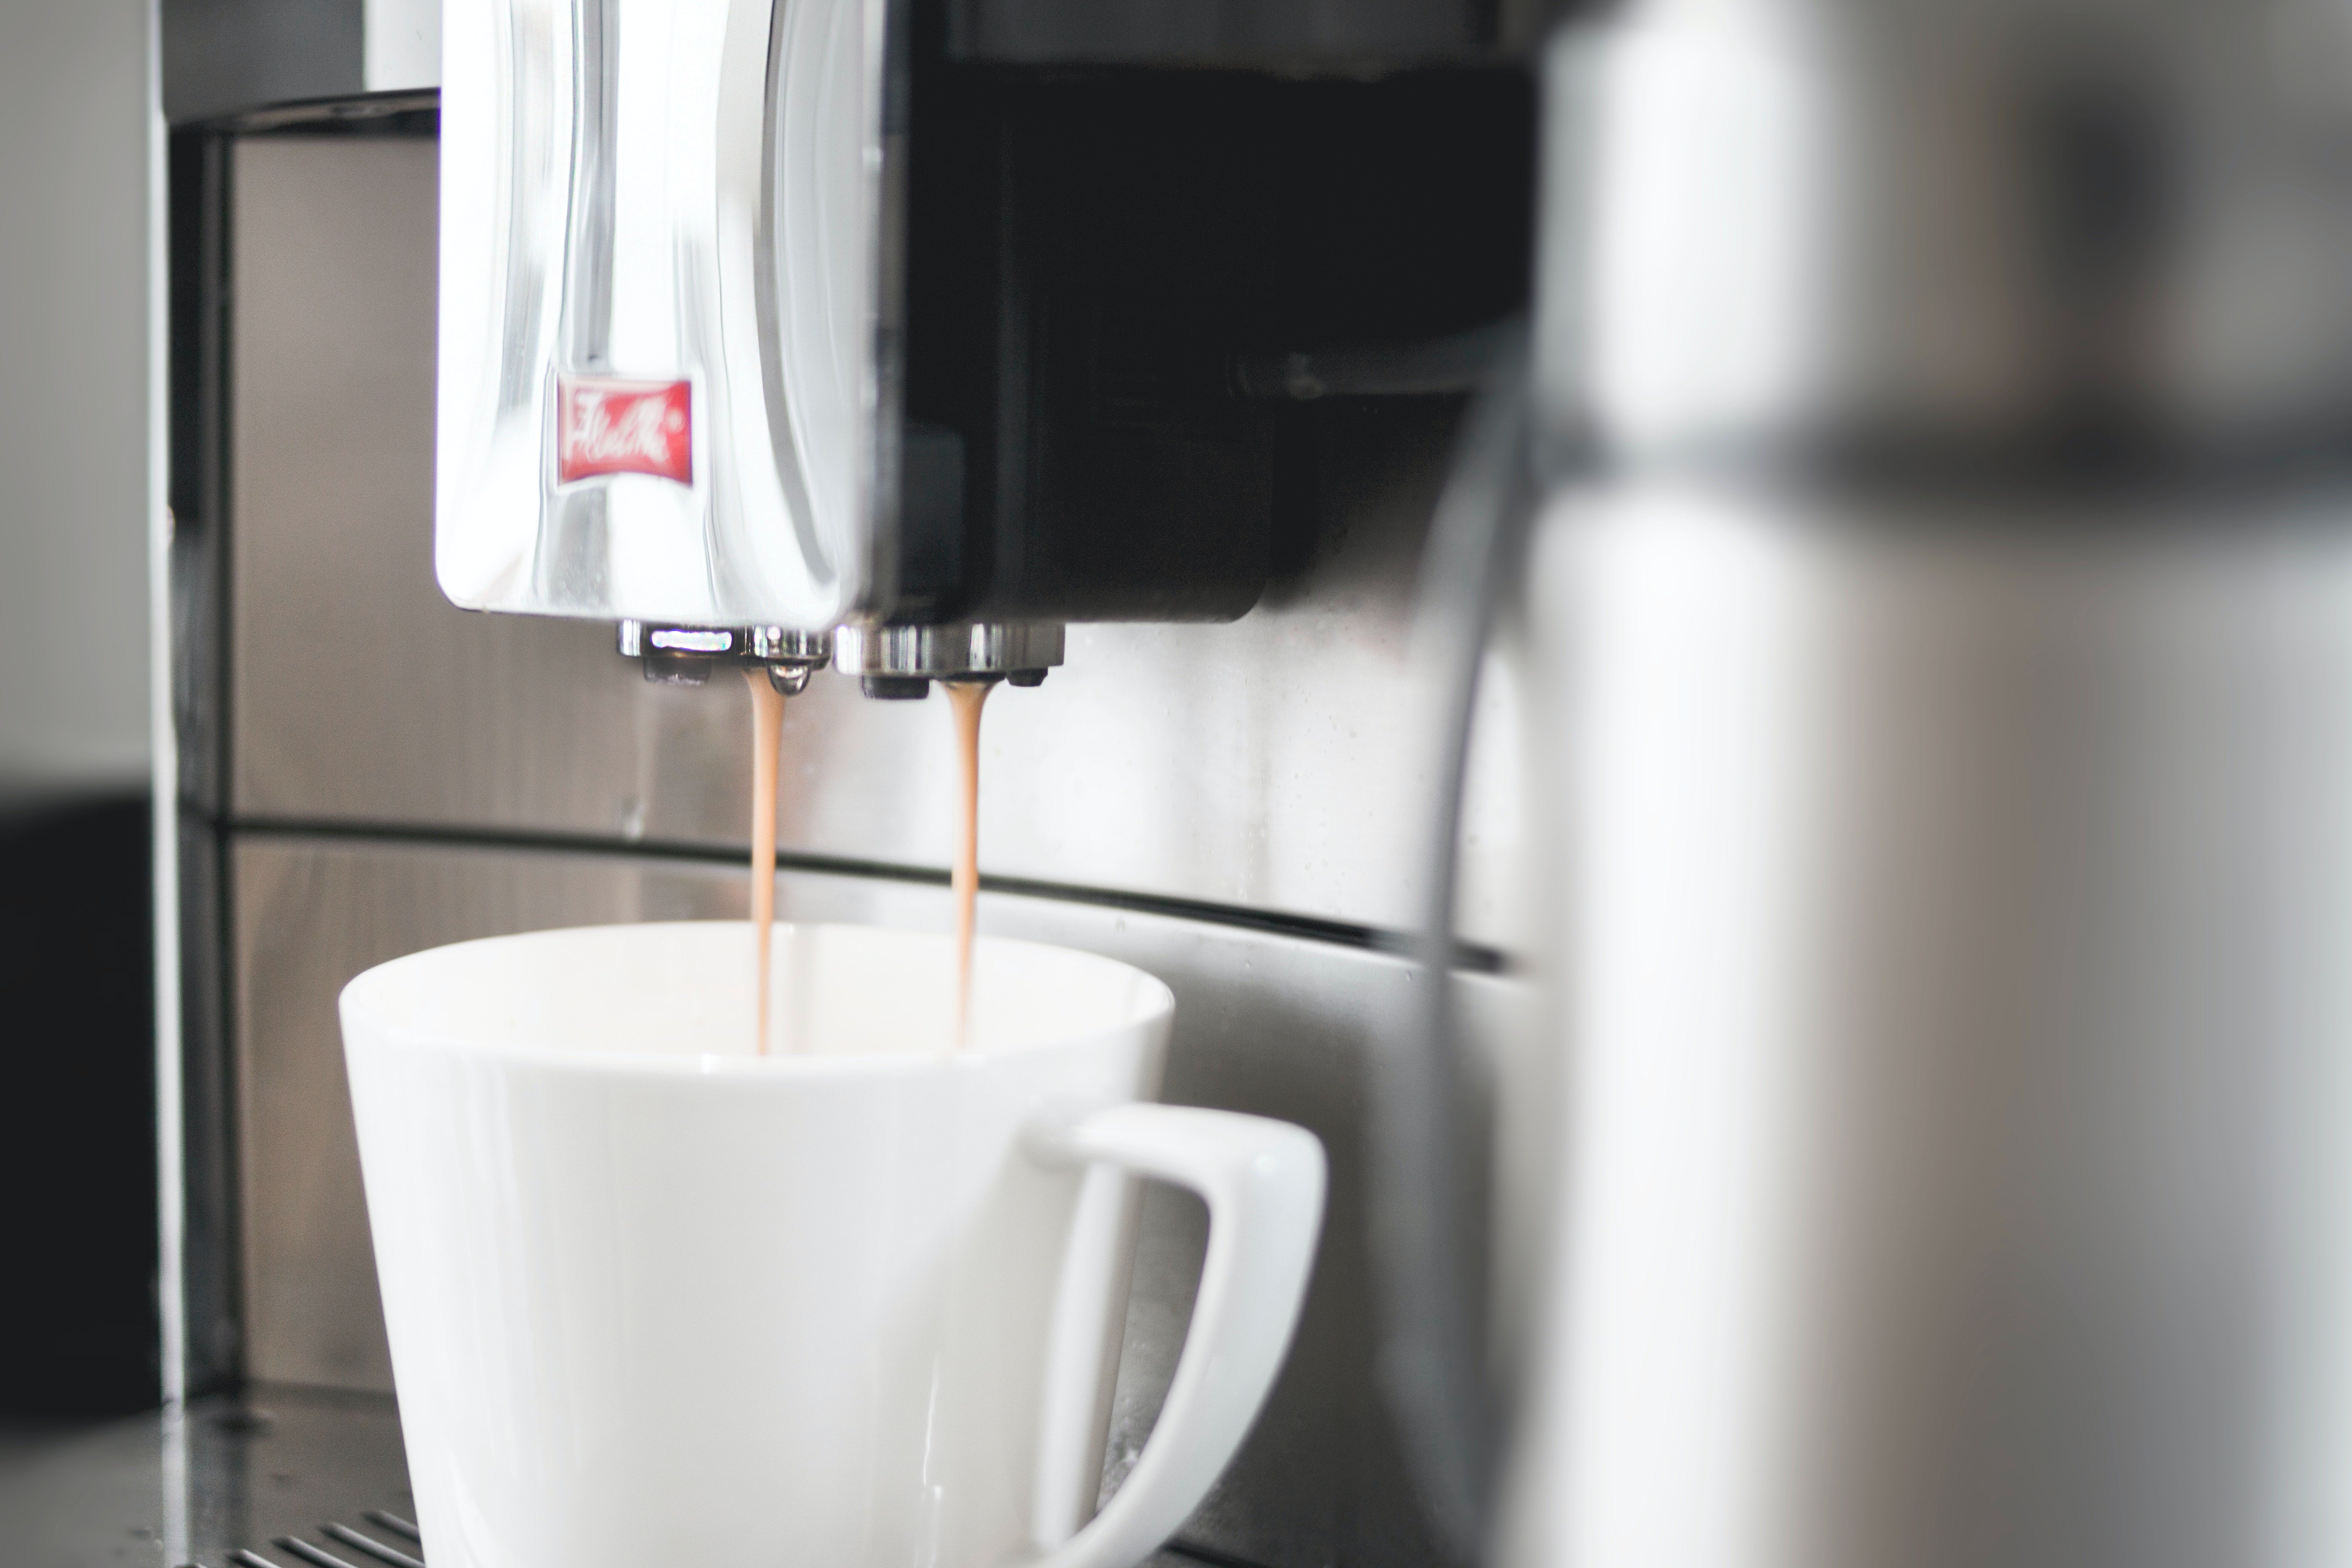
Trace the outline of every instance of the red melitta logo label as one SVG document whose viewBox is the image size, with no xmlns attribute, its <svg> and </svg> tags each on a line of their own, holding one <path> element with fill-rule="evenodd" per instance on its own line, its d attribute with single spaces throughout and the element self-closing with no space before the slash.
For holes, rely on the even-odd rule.
<svg viewBox="0 0 2352 1568">
<path fill-rule="evenodd" d="M 602 475 L 637 473 L 688 484 L 692 482 L 690 383 L 685 381 L 659 382 L 562 375 L 559 380 L 558 478 L 565 483 Z"/>
</svg>

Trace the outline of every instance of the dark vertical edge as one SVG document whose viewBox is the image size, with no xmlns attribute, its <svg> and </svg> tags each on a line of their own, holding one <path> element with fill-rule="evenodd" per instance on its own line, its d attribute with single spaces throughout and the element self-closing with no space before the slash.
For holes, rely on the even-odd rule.
<svg viewBox="0 0 2352 1568">
<path fill-rule="evenodd" d="M 183 1105 L 184 1145 L 183 1282 L 186 1326 L 186 1388 L 191 1396 L 234 1388 L 242 1379 L 242 1298 L 236 1153 L 236 1104 L 230 1018 L 227 835 L 216 821 L 183 807 L 180 817 Z"/>
<path fill-rule="evenodd" d="M 220 134 L 185 130 L 173 134 L 170 149 L 170 497 L 174 521 L 170 563 L 173 715 L 177 750 L 183 1214 L 181 1284 L 186 1323 L 186 1389 L 191 1395 L 235 1386 L 240 1373 L 240 1297 L 234 1171 L 235 1089 L 228 1041 L 227 911 L 222 825 L 229 799 L 228 595 L 230 216 L 231 142 Z"/>
<path fill-rule="evenodd" d="M 235 361 L 236 138 L 224 135 L 212 138 L 203 262 L 207 282 L 204 318 L 207 337 L 202 392 L 207 412 L 202 452 L 206 468 L 210 571 L 215 610 L 208 650 L 215 672 L 210 690 L 210 798 L 214 816 L 226 821 L 235 811 L 234 604 Z"/>
<path fill-rule="evenodd" d="M 225 451 L 222 367 L 226 300 L 224 249 L 225 149 L 219 136 L 184 131 L 170 139 L 169 204 L 170 335 L 169 497 L 174 521 L 171 556 L 173 710 L 179 768 L 177 792 L 184 805 L 217 816 L 225 805 L 221 704 L 225 630 Z"/>
</svg>

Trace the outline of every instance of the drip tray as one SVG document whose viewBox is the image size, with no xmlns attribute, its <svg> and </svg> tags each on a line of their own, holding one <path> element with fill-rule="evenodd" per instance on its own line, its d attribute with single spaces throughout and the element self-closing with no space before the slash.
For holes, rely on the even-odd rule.
<svg viewBox="0 0 2352 1568">
<path fill-rule="evenodd" d="M 422 1568 L 426 1555 L 417 1535 L 395 1404 L 385 1396 L 264 1385 L 239 1398 L 196 1402 L 180 1417 L 155 1413 L 100 1424 L 39 1428 L 0 1426 L 0 1565 L 21 1568 Z M 1223 1556 L 1171 1545 L 1143 1568 L 1251 1568 Z"/>
<path fill-rule="evenodd" d="M 421 1536 L 414 1521 L 384 1510 L 370 1510 L 361 1516 L 373 1534 L 336 1521 L 319 1526 L 315 1542 L 290 1536 L 271 1542 L 282 1563 L 249 1548 L 230 1552 L 228 1561 L 243 1568 L 288 1568 L 291 1565 L 305 1565 L 309 1568 L 423 1568 Z"/>
<path fill-rule="evenodd" d="M 173 1558 L 170 1541 L 164 1568 L 415 1568 L 425 1555 L 416 1537 L 396 1405 L 387 1396 L 260 1385 L 236 1401 L 193 1406 L 180 1424 L 185 1460 L 185 1554 Z M 166 1485 L 170 1483 L 171 1446 L 166 1424 Z"/>
<path fill-rule="evenodd" d="M 195 1401 L 179 1416 L 156 1412 L 97 1424 L 0 1426 L 0 1560 L 9 1568 L 406 1568 L 425 1556 L 415 1536 L 395 1527 L 415 1520 L 395 1404 L 389 1396 L 262 1385 L 239 1397 Z"/>
</svg>

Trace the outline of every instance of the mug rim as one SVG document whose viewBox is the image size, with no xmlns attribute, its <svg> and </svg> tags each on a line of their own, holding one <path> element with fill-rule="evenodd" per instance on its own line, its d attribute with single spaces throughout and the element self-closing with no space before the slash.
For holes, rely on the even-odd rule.
<svg viewBox="0 0 2352 1568">
<path fill-rule="evenodd" d="M 376 1041 L 403 1051 L 424 1051 L 593 1074 L 712 1079 L 733 1079 L 783 1080 L 834 1077 L 911 1076 L 972 1070 L 1041 1050 L 1079 1047 L 1134 1028 L 1165 1029 L 1172 1018 L 1175 996 L 1164 981 L 1134 964 L 1077 948 L 1016 938 L 974 935 L 975 956 L 984 950 L 1023 949 L 1116 968 L 1140 982 L 1144 1002 L 1134 1014 L 1116 1024 L 999 1046 L 921 1053 L 902 1052 L 740 1055 L 602 1049 L 467 1037 L 446 1028 L 395 1021 L 373 1009 L 370 992 L 390 983 L 387 973 L 428 966 L 431 960 L 461 950 L 627 931 L 747 930 L 743 920 L 619 921 L 511 932 L 436 945 L 373 964 L 348 981 L 338 994 L 338 1019 L 347 1052 L 352 1047 L 353 1020 L 362 1018 Z M 798 921 L 778 919 L 774 932 L 843 931 L 893 938 L 940 939 L 942 933 L 852 921 Z"/>
</svg>

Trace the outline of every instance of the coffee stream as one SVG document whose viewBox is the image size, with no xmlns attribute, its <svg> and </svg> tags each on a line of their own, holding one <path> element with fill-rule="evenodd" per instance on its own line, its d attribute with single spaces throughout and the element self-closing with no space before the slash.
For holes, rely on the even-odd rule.
<svg viewBox="0 0 2352 1568">
<path fill-rule="evenodd" d="M 756 1054 L 767 1055 L 770 1045 L 772 930 L 776 873 L 777 804 L 782 722 L 786 698 L 773 688 L 762 668 L 746 670 L 753 705 L 753 811 L 750 914 L 755 946 L 756 998 Z M 958 740 L 961 795 L 957 853 L 950 882 L 956 901 L 957 1048 L 968 1042 L 977 883 L 977 848 L 981 714 L 993 681 L 942 682 L 952 708 Z"/>
<path fill-rule="evenodd" d="M 959 840 L 951 883 L 956 901 L 957 1004 L 957 1044 L 959 1050 L 968 1045 L 977 878 L 977 848 L 981 717 L 983 704 L 993 686 L 993 681 L 943 682 L 952 708 L 960 753 L 961 800 Z"/>
<path fill-rule="evenodd" d="M 756 1055 L 768 1054 L 770 1039 L 772 941 L 776 879 L 776 846 L 780 756 L 785 695 L 775 689 L 762 667 L 744 671 L 751 689 L 753 709 L 753 802 L 751 914 L 755 947 L 756 989 Z"/>
</svg>

